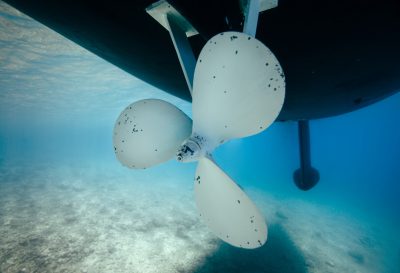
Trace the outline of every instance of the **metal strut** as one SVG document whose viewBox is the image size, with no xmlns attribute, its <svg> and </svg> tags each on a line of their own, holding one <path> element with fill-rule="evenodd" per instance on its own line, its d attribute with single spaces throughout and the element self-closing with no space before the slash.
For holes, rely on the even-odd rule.
<svg viewBox="0 0 400 273">
<path fill-rule="evenodd" d="M 166 0 L 161 0 L 146 8 L 146 12 L 150 15 L 164 27 L 168 30 L 176 52 L 190 92 L 192 94 L 194 70 L 195 70 L 196 60 L 189 42 L 188 37 L 198 34 L 197 30 L 170 4 Z"/>
<path fill-rule="evenodd" d="M 185 33 L 181 28 L 174 18 L 171 14 L 166 14 L 165 16 L 169 26 L 170 30 L 169 32 L 179 59 L 182 68 L 189 90 L 192 96 L 193 81 L 194 73 L 196 62 L 193 52 Z"/>
<path fill-rule="evenodd" d="M 244 15 L 245 19 L 244 21 L 243 32 L 251 36 L 255 37 L 257 28 L 258 22 L 259 13 L 264 11 L 278 6 L 278 0 L 240 0 L 242 11 Z"/>
</svg>

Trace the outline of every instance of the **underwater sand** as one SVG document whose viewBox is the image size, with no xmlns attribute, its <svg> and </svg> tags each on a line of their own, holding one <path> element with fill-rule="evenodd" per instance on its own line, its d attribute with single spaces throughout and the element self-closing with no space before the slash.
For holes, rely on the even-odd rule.
<svg viewBox="0 0 400 273">
<path fill-rule="evenodd" d="M 266 216 L 269 227 L 269 237 L 266 245 L 259 249 L 251 250 L 238 249 L 224 243 L 214 236 L 198 218 L 193 199 L 192 180 L 187 181 L 188 175 L 177 175 L 173 173 L 161 173 L 156 176 L 154 172 L 140 171 L 127 175 L 127 169 L 100 167 L 95 165 L 77 166 L 58 165 L 22 166 L 3 164 L 0 173 L 0 272 L 243 272 L 398 272 L 400 251 L 397 233 L 381 223 L 357 218 L 345 211 L 294 198 L 284 198 L 278 194 L 263 192 L 256 189 L 245 189 Z"/>
</svg>

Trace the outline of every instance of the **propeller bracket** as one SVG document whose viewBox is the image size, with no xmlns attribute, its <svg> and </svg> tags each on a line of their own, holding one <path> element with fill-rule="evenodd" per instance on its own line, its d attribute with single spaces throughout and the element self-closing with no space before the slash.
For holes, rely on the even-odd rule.
<svg viewBox="0 0 400 273">
<path fill-rule="evenodd" d="M 188 37 L 198 34 L 197 30 L 192 26 L 188 20 L 184 17 L 170 4 L 166 0 L 162 0 L 152 4 L 145 11 L 165 28 L 168 30 L 184 74 L 190 93 L 192 94 L 194 72 L 196 63 L 196 60 L 189 42 Z"/>
<path fill-rule="evenodd" d="M 254 37 L 255 37 L 257 28 L 258 18 L 259 13 L 264 11 L 270 9 L 274 8 L 278 6 L 278 0 L 241 0 L 240 2 L 241 8 L 245 18 L 244 23 L 243 32 Z"/>
</svg>

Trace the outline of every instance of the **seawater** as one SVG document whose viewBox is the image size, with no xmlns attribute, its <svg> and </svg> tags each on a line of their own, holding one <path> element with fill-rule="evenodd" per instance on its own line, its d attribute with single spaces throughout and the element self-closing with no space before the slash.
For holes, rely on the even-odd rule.
<svg viewBox="0 0 400 273">
<path fill-rule="evenodd" d="M 200 221 L 193 199 L 193 181 L 196 163 L 181 164 L 173 160 L 147 170 L 130 170 L 119 164 L 113 152 L 112 130 L 119 113 L 131 102 L 146 98 L 160 98 L 171 102 L 190 115 L 191 105 L 144 83 L 79 47 L 0 1 L 0 54 L 1 60 L 0 72 L 0 272 L 400 272 L 399 210 L 400 206 L 400 93 L 370 106 L 341 116 L 311 121 L 312 165 L 320 171 L 321 180 L 315 188 L 307 192 L 297 190 L 292 179 L 293 171 L 299 167 L 297 126 L 295 122 L 276 123 L 259 135 L 228 142 L 214 152 L 214 159 L 249 195 L 265 216 L 269 227 L 269 236 L 266 245 L 256 250 L 245 250 L 233 247 L 221 241 Z"/>
</svg>

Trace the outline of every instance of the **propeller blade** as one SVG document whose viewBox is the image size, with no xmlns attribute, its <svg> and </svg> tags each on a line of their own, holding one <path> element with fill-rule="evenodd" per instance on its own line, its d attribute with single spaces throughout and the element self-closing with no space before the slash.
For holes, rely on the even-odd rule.
<svg viewBox="0 0 400 273">
<path fill-rule="evenodd" d="M 251 249 L 262 246 L 266 242 L 267 236 L 267 227 L 264 218 L 249 198 L 229 176 L 224 173 L 211 159 L 204 157 L 199 160 L 194 184 L 195 194 L 195 199 L 200 216 L 211 230 L 222 240 L 234 246 Z"/>
<path fill-rule="evenodd" d="M 130 168 L 146 168 L 166 161 L 174 157 L 178 148 L 186 138 L 190 136 L 192 128 L 192 121 L 188 116 L 175 106 L 165 101 L 156 99 L 146 99 L 131 104 L 122 112 L 118 118 L 114 127 L 113 143 L 115 152 L 118 159 L 122 164 Z"/>
<path fill-rule="evenodd" d="M 238 32 L 225 32 L 217 35 L 210 39 L 201 51 L 195 68 L 193 92 L 193 110 L 194 132 L 207 136 L 219 142 L 233 138 L 238 138 L 256 134 L 264 130 L 276 119 L 283 105 L 285 93 L 285 83 L 283 71 L 277 59 L 266 46 L 256 39 L 246 34 Z"/>
</svg>

